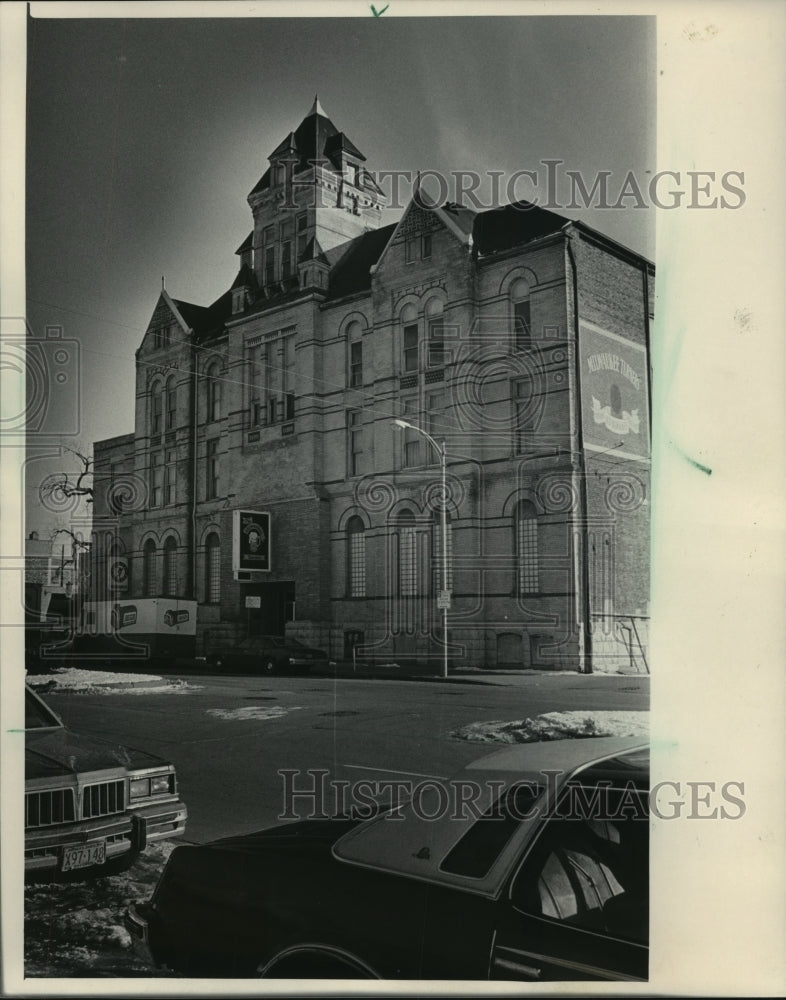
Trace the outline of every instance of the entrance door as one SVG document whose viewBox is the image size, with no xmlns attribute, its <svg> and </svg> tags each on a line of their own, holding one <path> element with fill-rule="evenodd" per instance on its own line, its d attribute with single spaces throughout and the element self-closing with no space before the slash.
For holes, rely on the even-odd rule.
<svg viewBox="0 0 786 1000">
<path fill-rule="evenodd" d="M 295 581 L 247 584 L 243 589 L 243 605 L 247 620 L 248 634 L 284 635 L 286 622 L 294 620 L 295 610 Z M 258 597 L 260 607 L 247 609 L 245 597 Z"/>
</svg>

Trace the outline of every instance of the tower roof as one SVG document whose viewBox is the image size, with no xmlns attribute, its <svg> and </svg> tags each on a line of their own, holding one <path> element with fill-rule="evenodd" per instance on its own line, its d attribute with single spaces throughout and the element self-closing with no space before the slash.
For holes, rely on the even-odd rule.
<svg viewBox="0 0 786 1000">
<path fill-rule="evenodd" d="M 318 97 L 316 95 L 311 109 L 294 132 L 290 132 L 276 147 L 270 155 L 269 161 L 277 158 L 291 157 L 297 160 L 297 169 L 302 169 L 308 166 L 310 161 L 327 160 L 335 169 L 340 169 L 342 152 L 347 153 L 359 160 L 365 161 L 365 156 L 344 133 L 339 131 L 324 111 Z"/>
</svg>

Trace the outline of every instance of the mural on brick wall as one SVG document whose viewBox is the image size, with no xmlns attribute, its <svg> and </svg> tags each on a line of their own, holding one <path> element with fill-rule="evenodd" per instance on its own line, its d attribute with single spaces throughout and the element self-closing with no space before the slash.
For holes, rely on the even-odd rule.
<svg viewBox="0 0 786 1000">
<path fill-rule="evenodd" d="M 616 450 L 621 453 L 645 458 L 649 456 L 648 401 L 646 355 L 644 347 L 602 330 L 594 325 L 582 321 L 580 349 L 582 410 L 584 445 L 591 450 L 607 451 Z"/>
</svg>

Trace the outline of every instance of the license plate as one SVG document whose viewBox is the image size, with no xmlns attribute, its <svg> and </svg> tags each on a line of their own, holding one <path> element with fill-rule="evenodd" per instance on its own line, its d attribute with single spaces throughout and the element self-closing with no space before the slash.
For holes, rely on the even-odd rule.
<svg viewBox="0 0 786 1000">
<path fill-rule="evenodd" d="M 87 867 L 104 863 L 106 858 L 106 845 L 104 841 L 80 847 L 72 848 L 64 848 L 61 869 L 64 872 Z"/>
</svg>

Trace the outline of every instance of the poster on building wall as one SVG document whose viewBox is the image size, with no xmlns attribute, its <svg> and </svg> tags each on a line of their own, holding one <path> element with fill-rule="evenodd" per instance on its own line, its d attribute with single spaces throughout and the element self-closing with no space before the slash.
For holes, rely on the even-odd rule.
<svg viewBox="0 0 786 1000">
<path fill-rule="evenodd" d="M 113 557 L 109 560 L 108 573 L 109 587 L 116 593 L 120 593 L 127 592 L 129 587 L 129 575 L 128 560 L 124 557 Z"/>
<path fill-rule="evenodd" d="M 233 517 L 233 572 L 270 571 L 270 526 L 271 518 L 268 512 L 245 510 L 235 510 Z"/>
<path fill-rule="evenodd" d="M 644 347 L 582 320 L 580 327 L 580 354 L 583 438 L 586 449 L 599 452 L 614 451 L 622 457 L 648 458 L 650 453 L 649 432 L 649 412 L 646 352 Z"/>
</svg>

